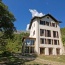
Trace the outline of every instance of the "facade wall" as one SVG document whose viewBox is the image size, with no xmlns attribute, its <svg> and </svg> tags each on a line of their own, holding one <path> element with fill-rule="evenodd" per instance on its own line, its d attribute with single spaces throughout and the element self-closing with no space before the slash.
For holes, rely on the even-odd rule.
<svg viewBox="0 0 65 65">
<path fill-rule="evenodd" d="M 37 19 L 36 18 L 32 24 L 30 31 L 30 36 L 28 37 L 36 38 L 36 39 L 35 43 L 36 41 L 35 46 L 35 51 L 38 55 L 39 51 L 39 42 L 38 37 L 39 39 L 39 32 L 38 34 L 39 30 L 39 23 Z M 33 32 L 35 31 L 35 34 L 33 36 Z"/>
<path fill-rule="evenodd" d="M 49 48 L 53 48 L 53 52 L 52 50 L 53 54 L 54 55 L 58 55 L 56 53 L 56 49 L 59 48 L 60 48 L 60 55 L 62 55 L 63 51 L 63 45 L 61 40 L 61 36 L 59 24 L 57 23 L 49 17 L 50 18 L 44 17 L 46 18 L 39 19 L 35 19 L 33 23 L 32 24 L 30 31 L 30 37 L 36 38 L 35 49 L 36 53 L 39 54 L 40 54 L 40 47 L 45 48 L 45 55 L 49 55 Z M 40 38 L 48 39 L 59 40 L 59 45 L 55 45 L 47 44 L 41 44 L 40 42 Z M 51 32 L 51 37 L 40 36 L 40 29 L 50 30 Z M 46 21 L 57 24 L 57 27 L 53 27 L 44 25 L 40 25 L 40 20 L 45 21 Z M 58 31 L 59 38 L 54 38 L 53 35 L 53 31 Z M 34 29 L 35 31 L 35 35 L 33 35 Z M 34 27 L 34 25 L 35 25 L 35 26 Z M 51 41 L 51 43 L 52 43 L 52 42 Z"/>
</svg>

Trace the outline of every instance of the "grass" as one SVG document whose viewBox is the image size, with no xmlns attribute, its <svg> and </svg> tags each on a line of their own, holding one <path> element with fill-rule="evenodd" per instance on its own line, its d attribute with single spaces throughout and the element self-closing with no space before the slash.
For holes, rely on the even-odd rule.
<svg viewBox="0 0 65 65">
<path fill-rule="evenodd" d="M 30 62 L 25 62 L 26 65 L 43 65 L 43 64 L 38 62 L 32 61 L 28 61 Z"/>
<path fill-rule="evenodd" d="M 49 56 L 41 55 L 38 57 L 42 59 L 49 60 L 58 62 L 62 62 L 65 63 L 65 55 L 55 56 Z"/>
<path fill-rule="evenodd" d="M 1 64 L 10 65 L 43 65 L 43 64 L 36 62 L 34 60 L 30 61 L 32 60 L 27 61 L 29 60 L 23 60 L 22 58 L 18 58 L 13 56 L 4 57 L 0 56 L 0 64 L 3 63 Z"/>
<path fill-rule="evenodd" d="M 15 56 L 11 54 L 12 55 L 4 55 L 3 57 L 3 54 L 0 54 L 0 64 L 4 65 L 2 64 L 9 65 L 21 65 L 25 64 L 25 60 L 24 60 L 21 58 L 15 57 Z"/>
<path fill-rule="evenodd" d="M 62 62 L 65 63 L 65 55 L 57 56 L 44 56 L 46 55 L 33 56 L 32 57 L 35 57 L 35 59 L 33 60 L 28 60 L 17 57 L 15 55 L 11 55 L 7 56 L 9 55 L 5 56 L 7 55 L 3 56 L 3 54 L 0 54 L 0 63 L 5 63 L 7 65 L 45 65 L 41 60 L 39 63 L 39 60 L 35 60 L 37 58 L 41 58 L 42 59 L 54 61 L 58 62 Z M 31 58 L 31 56 L 28 55 L 26 55 L 26 57 L 30 57 Z M 48 65 L 47 63 L 46 65 Z M 42 62 L 42 63 L 41 64 L 41 62 Z"/>
</svg>

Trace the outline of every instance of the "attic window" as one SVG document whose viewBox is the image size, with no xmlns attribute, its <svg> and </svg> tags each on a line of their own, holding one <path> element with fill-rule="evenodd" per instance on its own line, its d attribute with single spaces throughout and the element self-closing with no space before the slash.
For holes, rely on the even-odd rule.
<svg viewBox="0 0 65 65">
<path fill-rule="evenodd" d="M 49 19 L 49 17 L 46 18 Z"/>
</svg>

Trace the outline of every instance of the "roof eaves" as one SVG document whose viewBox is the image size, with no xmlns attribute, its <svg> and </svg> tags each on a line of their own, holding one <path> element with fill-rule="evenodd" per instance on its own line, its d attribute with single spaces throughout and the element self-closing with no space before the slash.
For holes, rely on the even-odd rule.
<svg viewBox="0 0 65 65">
<path fill-rule="evenodd" d="M 41 17 L 36 16 L 32 18 L 30 23 L 29 30 L 31 27 L 32 23 L 34 19 L 39 18 L 39 19 L 43 18 L 47 16 L 49 16 L 55 21 L 59 23 L 61 23 L 61 21 L 59 21 L 50 14 L 47 14 Z"/>
</svg>

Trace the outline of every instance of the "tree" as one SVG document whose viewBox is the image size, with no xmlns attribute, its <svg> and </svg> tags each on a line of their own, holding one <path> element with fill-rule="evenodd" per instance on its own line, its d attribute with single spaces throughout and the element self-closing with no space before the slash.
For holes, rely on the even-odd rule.
<svg viewBox="0 0 65 65">
<path fill-rule="evenodd" d="M 5 38 L 6 37 L 11 37 L 13 32 L 16 30 L 13 23 L 14 23 L 15 19 L 16 20 L 13 14 L 8 10 L 8 6 L 5 5 L 2 1 L 3 0 L 0 0 L 0 32 L 2 32 Z M 2 37 L 1 35 L 0 37 Z"/>
<path fill-rule="evenodd" d="M 14 26 L 14 21 L 16 20 L 13 14 L 8 10 L 8 6 L 5 5 L 2 1 L 3 0 L 0 0 L 0 47 L 2 47 L 3 46 L 4 48 L 7 42 L 7 39 L 10 38 L 10 40 L 13 36 L 13 32 L 17 30 L 16 29 Z"/>
<path fill-rule="evenodd" d="M 63 28 L 61 28 L 61 35 L 63 44 L 65 47 L 65 27 Z"/>
<path fill-rule="evenodd" d="M 15 52 L 16 53 L 20 52 L 21 54 L 22 44 L 22 38 L 24 37 L 28 37 L 29 35 L 29 33 L 25 33 L 23 32 L 19 34 L 14 34 L 14 35 L 13 39 L 8 39 L 8 44 L 6 45 L 6 49 L 7 49 L 11 52 Z"/>
</svg>

